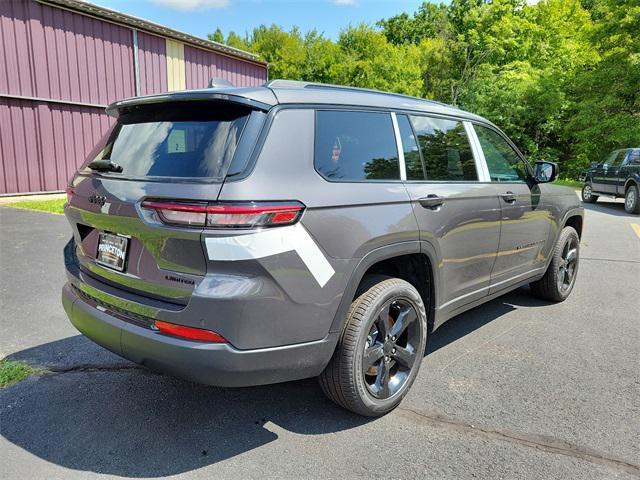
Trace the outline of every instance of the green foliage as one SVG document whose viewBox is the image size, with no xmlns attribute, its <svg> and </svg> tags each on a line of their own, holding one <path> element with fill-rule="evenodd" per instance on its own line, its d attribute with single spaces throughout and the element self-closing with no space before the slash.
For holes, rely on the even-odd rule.
<svg viewBox="0 0 640 480">
<path fill-rule="evenodd" d="M 640 0 L 593 0 L 593 16 L 598 19 L 594 24 L 590 38 L 599 55 L 599 61 L 594 63 L 590 68 L 577 74 L 571 90 L 575 98 L 566 127 L 566 139 L 573 144 L 577 161 L 571 165 L 576 172 L 585 167 L 592 161 L 601 160 L 607 152 L 616 148 L 638 146 L 640 140 Z"/>
<path fill-rule="evenodd" d="M 218 27 L 214 33 L 208 34 L 208 39 L 215 42 L 220 43 L 225 43 L 225 39 L 222 30 Z"/>
<path fill-rule="evenodd" d="M 337 42 L 340 49 L 341 61 L 331 67 L 332 83 L 342 84 L 402 93 L 417 96 L 421 95 L 421 86 L 419 62 L 419 49 L 413 45 L 405 45 L 395 46 L 389 43 L 384 35 L 363 24 L 354 27 L 350 27 L 342 31 Z"/>
<path fill-rule="evenodd" d="M 580 170 L 612 149 L 640 145 L 640 0 L 542 0 L 535 5 L 528 5 L 526 0 L 452 0 L 449 4 L 424 2 L 413 15 L 404 13 L 378 22 L 376 28 L 363 24 L 344 28 L 335 42 L 314 30 L 303 35 L 296 27 L 288 32 L 276 25 L 257 27 L 243 38 L 230 31 L 224 43 L 255 52 L 270 64 L 270 77 L 333 83 L 391 91 L 429 98 L 453 104 L 487 117 L 500 126 L 532 160 L 544 158 L 560 162 L 562 177 L 576 177 Z M 209 37 L 217 42 L 225 38 L 222 31 L 218 29 Z"/>
</svg>

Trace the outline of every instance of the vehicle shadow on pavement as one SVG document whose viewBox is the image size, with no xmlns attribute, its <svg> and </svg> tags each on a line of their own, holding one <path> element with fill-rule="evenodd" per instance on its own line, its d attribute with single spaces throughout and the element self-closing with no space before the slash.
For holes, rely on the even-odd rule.
<svg viewBox="0 0 640 480">
<path fill-rule="evenodd" d="M 428 340 L 425 356 L 430 354 L 470 334 L 476 330 L 519 307 L 539 307 L 549 305 L 549 303 L 534 297 L 526 286 L 520 288 L 461 314 L 449 320 L 432 333 Z"/>
<path fill-rule="evenodd" d="M 625 217 L 640 219 L 638 215 L 631 214 L 626 212 L 624 206 L 624 202 L 618 202 L 612 201 L 600 200 L 594 204 L 583 203 L 584 207 L 587 210 L 611 215 Z"/>
<path fill-rule="evenodd" d="M 32 378 L 0 391 L 0 434 L 8 441 L 35 456 L 69 469 L 130 477 L 161 477 L 195 470 L 270 444 L 285 430 L 294 434 L 311 435 L 326 434 L 356 428 L 374 420 L 352 414 L 336 406 L 323 396 L 315 379 L 258 387 L 227 389 L 199 385 L 155 373 L 119 358 L 79 335 L 22 351 L 9 357 L 47 366 L 54 372 Z M 521 305 L 534 306 L 545 304 L 532 298 L 526 289 L 521 289 L 453 319 L 432 335 L 428 351 L 432 352 L 459 339 Z M 297 455 L 296 451 L 287 451 L 276 442 L 268 448 L 283 449 L 279 454 L 284 461 Z"/>
<path fill-rule="evenodd" d="M 372 420 L 342 410 L 324 397 L 314 379 L 258 387 L 227 389 L 199 385 L 155 373 L 127 362 L 110 363 L 101 367 L 95 366 L 87 356 L 92 354 L 85 344 L 88 340 L 80 335 L 32 349 L 83 351 L 83 356 L 75 361 L 80 367 L 32 378 L 0 391 L 0 434 L 11 443 L 40 458 L 69 469 L 129 477 L 160 477 L 192 471 L 236 456 L 276 441 L 282 429 L 304 435 L 327 434 L 357 427 Z M 38 358 L 42 353 L 25 351 L 10 358 Z M 298 452 L 281 450 L 283 462 Z M 95 355 L 101 355 L 101 348 L 95 345 Z"/>
</svg>

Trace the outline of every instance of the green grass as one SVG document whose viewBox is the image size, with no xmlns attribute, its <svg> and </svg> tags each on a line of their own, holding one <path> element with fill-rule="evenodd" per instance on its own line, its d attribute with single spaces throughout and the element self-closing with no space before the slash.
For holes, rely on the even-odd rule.
<svg viewBox="0 0 640 480">
<path fill-rule="evenodd" d="M 0 388 L 3 388 L 23 380 L 30 376 L 41 372 L 41 370 L 33 367 L 23 362 L 15 361 L 6 359 L 2 359 L 0 362 Z"/>
<path fill-rule="evenodd" d="M 553 182 L 554 184 L 576 188 L 581 188 L 583 184 L 582 182 L 576 180 L 564 179 L 558 179 Z"/>
<path fill-rule="evenodd" d="M 40 211 L 57 214 L 63 214 L 63 207 L 66 202 L 66 198 L 58 198 L 60 199 L 40 200 L 26 200 L 8 203 L 5 205 L 12 207 Z"/>
</svg>

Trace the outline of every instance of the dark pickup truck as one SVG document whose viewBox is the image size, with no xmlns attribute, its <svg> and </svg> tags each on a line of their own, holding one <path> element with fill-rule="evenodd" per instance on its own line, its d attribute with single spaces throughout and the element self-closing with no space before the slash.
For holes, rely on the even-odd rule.
<svg viewBox="0 0 640 480">
<path fill-rule="evenodd" d="M 582 191 L 582 198 L 585 203 L 595 203 L 600 196 L 607 196 L 613 198 L 625 198 L 625 211 L 634 214 L 640 214 L 640 148 L 627 148 L 614 151 L 602 162 L 595 162 L 583 174 L 584 185 Z"/>
</svg>

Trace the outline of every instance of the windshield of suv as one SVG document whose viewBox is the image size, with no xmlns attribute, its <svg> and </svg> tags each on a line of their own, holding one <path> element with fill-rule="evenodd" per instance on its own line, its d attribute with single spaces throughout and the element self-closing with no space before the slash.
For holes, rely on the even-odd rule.
<svg viewBox="0 0 640 480">
<path fill-rule="evenodd" d="M 129 177 L 194 177 L 219 179 L 223 178 L 235 152 L 241 134 L 250 112 L 246 109 L 212 104 L 192 105 L 165 104 L 137 108 L 133 111 L 119 116 L 118 122 L 106 138 L 89 157 L 87 164 L 95 160 L 109 160 L 123 168 L 121 173 L 109 173 L 109 175 Z"/>
</svg>

